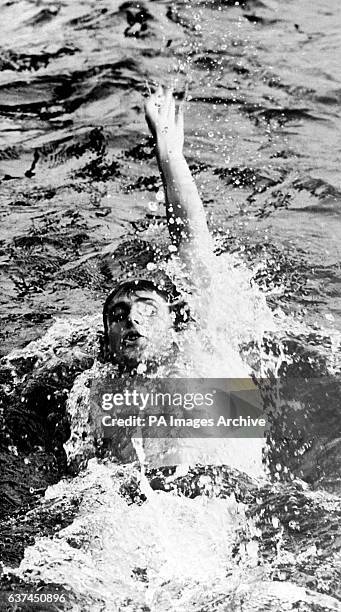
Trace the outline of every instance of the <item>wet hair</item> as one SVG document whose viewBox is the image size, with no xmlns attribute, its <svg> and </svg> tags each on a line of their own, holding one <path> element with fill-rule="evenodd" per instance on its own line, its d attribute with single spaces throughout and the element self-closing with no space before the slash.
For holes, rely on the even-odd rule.
<svg viewBox="0 0 341 612">
<path fill-rule="evenodd" d="M 150 291 L 154 291 L 164 299 L 175 316 L 174 325 L 175 330 L 179 331 L 185 326 L 189 319 L 189 307 L 178 291 L 173 283 L 169 282 L 165 287 L 161 287 L 155 282 L 148 279 L 133 279 L 119 283 L 109 294 L 106 299 L 103 306 L 104 347 L 108 347 L 109 340 L 108 329 L 108 314 L 110 305 L 114 298 L 120 294 L 124 294 L 140 290 Z"/>
</svg>

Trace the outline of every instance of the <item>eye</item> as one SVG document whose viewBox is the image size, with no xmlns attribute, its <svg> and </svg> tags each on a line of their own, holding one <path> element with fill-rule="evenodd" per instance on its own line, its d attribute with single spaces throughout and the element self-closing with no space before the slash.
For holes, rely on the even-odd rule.
<svg viewBox="0 0 341 612">
<path fill-rule="evenodd" d="M 153 305 L 149 303 L 144 302 L 140 302 L 137 306 L 138 306 L 138 310 L 141 315 L 149 317 L 154 316 L 157 312 L 157 308 Z"/>
<path fill-rule="evenodd" d="M 121 321 L 125 319 L 127 313 L 126 309 L 120 306 L 116 307 L 115 307 L 112 312 L 111 315 L 112 320 L 115 322 Z"/>
<path fill-rule="evenodd" d="M 157 312 L 157 311 L 156 307 L 150 304 L 145 304 L 145 311 L 148 316 L 152 316 L 156 314 Z"/>
</svg>

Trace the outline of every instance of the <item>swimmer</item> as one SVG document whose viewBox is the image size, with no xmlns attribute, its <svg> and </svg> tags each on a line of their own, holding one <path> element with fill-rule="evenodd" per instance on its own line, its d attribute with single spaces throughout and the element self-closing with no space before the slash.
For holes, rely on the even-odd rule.
<svg viewBox="0 0 341 612">
<path fill-rule="evenodd" d="M 167 224 L 172 244 L 176 255 L 183 265 L 186 275 L 191 279 L 196 279 L 192 284 L 193 290 L 199 291 L 204 288 L 206 296 L 210 282 L 208 260 L 213 251 L 212 241 L 209 233 L 204 208 L 195 183 L 183 153 L 184 135 L 184 110 L 185 96 L 179 103 L 175 100 L 172 87 L 164 88 L 160 85 L 155 92 L 149 96 L 145 104 L 145 118 L 156 145 L 156 155 L 165 195 Z M 150 368 L 172 353 L 175 324 L 177 318 L 176 309 L 169 296 L 152 281 L 143 279 L 135 281 L 130 280 L 121 284 L 112 291 L 105 302 L 103 311 L 104 333 L 104 351 L 105 359 L 117 365 L 124 371 L 134 372 L 140 362 L 144 362 Z"/>
<path fill-rule="evenodd" d="M 156 146 L 156 155 L 165 193 L 167 223 L 174 254 L 192 294 L 191 301 L 198 296 L 199 307 L 194 314 L 196 325 L 193 335 L 189 330 L 189 340 L 178 333 L 183 325 L 177 311 L 184 301 L 160 288 L 152 279 L 129 280 L 118 285 L 107 297 L 103 310 L 104 336 L 104 361 L 113 364 L 122 381 L 140 374 L 156 374 L 158 378 L 173 379 L 214 378 L 218 374 L 207 375 L 208 351 L 194 338 L 201 329 L 211 329 L 215 322 L 210 316 L 210 308 L 214 294 L 211 274 L 214 269 L 213 241 L 210 235 L 202 202 L 183 153 L 184 133 L 184 101 L 176 102 L 172 89 L 159 86 L 155 93 L 150 94 L 145 105 L 145 116 Z M 83 460 L 100 448 L 124 462 L 135 460 L 137 451 L 142 462 L 150 467 L 205 464 L 224 465 L 245 469 L 249 473 L 262 473 L 262 439 L 256 438 L 251 445 L 249 439 L 206 436 L 202 439 L 196 436 L 180 437 L 144 437 L 141 444 L 141 431 L 135 439 L 135 429 L 127 431 L 119 429 L 103 441 L 103 435 L 101 399 L 103 390 L 99 376 L 98 396 L 91 404 L 88 393 L 89 385 L 84 385 L 84 380 L 90 380 L 89 371 L 73 391 L 69 402 L 72 434 L 65 446 L 67 452 L 69 465 L 79 466 Z M 225 376 L 226 366 L 218 375 Z M 245 416 L 242 408 L 240 415 Z"/>
</svg>

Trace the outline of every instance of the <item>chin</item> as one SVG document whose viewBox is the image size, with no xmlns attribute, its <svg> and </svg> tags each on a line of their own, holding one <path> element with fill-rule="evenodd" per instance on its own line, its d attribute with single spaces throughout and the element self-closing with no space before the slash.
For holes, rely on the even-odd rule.
<svg viewBox="0 0 341 612">
<path fill-rule="evenodd" d="M 133 362 L 136 364 L 140 363 L 140 362 L 145 360 L 146 356 L 144 350 L 125 350 L 127 351 L 122 352 L 122 358 L 124 361 Z"/>
<path fill-rule="evenodd" d="M 148 357 L 148 351 L 145 347 L 139 346 L 135 346 L 133 347 L 126 347 L 121 350 L 117 356 L 119 362 L 122 363 L 128 367 L 133 368 L 137 367 L 141 362 L 147 361 Z"/>
<path fill-rule="evenodd" d="M 132 370 L 137 368 L 141 364 L 146 364 L 147 369 L 152 368 L 160 362 L 160 352 L 152 352 L 147 349 L 146 350 L 134 351 L 126 351 L 120 355 L 120 362 L 127 368 Z"/>
<path fill-rule="evenodd" d="M 117 353 L 112 353 L 112 361 L 122 365 L 129 369 L 133 369 L 142 363 L 157 364 L 165 353 L 165 347 L 156 347 L 152 342 L 148 342 L 145 338 L 140 338 L 138 342 L 132 346 L 122 346 Z"/>
</svg>

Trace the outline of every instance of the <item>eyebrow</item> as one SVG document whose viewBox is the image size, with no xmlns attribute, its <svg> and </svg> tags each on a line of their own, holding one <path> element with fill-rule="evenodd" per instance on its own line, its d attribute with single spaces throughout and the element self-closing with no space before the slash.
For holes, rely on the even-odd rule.
<svg viewBox="0 0 341 612">
<path fill-rule="evenodd" d="M 109 307 L 109 311 L 110 311 L 118 307 L 122 307 L 127 306 L 127 302 L 121 301 L 110 305 Z"/>
<path fill-rule="evenodd" d="M 153 305 L 158 305 L 158 302 L 152 298 L 144 297 L 138 297 L 138 300 L 136 301 L 140 301 L 149 303 Z M 122 300 L 121 301 L 114 303 L 109 307 L 110 312 L 111 311 L 118 307 L 122 307 L 127 306 L 127 302 Z"/>
<path fill-rule="evenodd" d="M 154 298 L 142 297 L 138 297 L 138 301 L 148 302 L 154 304 L 158 304 L 157 300 L 153 299 Z"/>
</svg>

